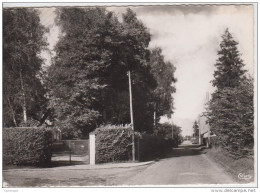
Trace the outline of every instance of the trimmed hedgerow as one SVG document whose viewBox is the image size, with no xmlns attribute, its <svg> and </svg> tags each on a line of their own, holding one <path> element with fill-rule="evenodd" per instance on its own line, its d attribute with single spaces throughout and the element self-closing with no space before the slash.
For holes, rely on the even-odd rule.
<svg viewBox="0 0 260 193">
<path fill-rule="evenodd" d="M 96 163 L 116 162 L 121 161 L 127 161 L 132 160 L 132 140 L 133 132 L 131 126 L 115 126 L 107 125 L 109 126 L 104 126 L 97 128 L 94 132 L 95 136 L 96 156 L 95 154 Z M 135 132 L 135 150 L 136 160 L 144 161 L 160 157 L 164 153 L 169 150 L 169 149 L 178 145 L 174 140 L 170 139 L 166 139 L 160 136 L 148 134 L 140 134 L 139 132 Z"/>
<path fill-rule="evenodd" d="M 40 166 L 44 166 L 50 164 L 52 155 L 51 152 L 52 139 L 52 135 L 51 131 L 43 128 L 3 128 L 3 161 L 4 165 L 21 165 Z"/>
<path fill-rule="evenodd" d="M 132 137 L 133 131 L 130 126 L 113 126 L 109 125 L 107 126 L 103 126 L 99 128 L 98 128 L 94 131 L 95 135 L 96 156 L 95 158 L 97 163 L 115 162 L 120 161 L 126 161 L 131 160 L 132 156 Z"/>
</svg>

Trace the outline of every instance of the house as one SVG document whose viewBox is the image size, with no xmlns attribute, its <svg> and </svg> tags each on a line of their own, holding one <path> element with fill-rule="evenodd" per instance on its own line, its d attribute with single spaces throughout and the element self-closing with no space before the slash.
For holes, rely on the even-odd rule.
<svg viewBox="0 0 260 193">
<path fill-rule="evenodd" d="M 199 115 L 198 118 L 199 134 L 200 138 L 199 139 L 199 144 L 202 144 L 207 146 L 208 148 L 210 144 L 210 139 L 211 135 L 210 126 L 208 122 L 207 121 L 207 117 L 203 115 Z M 206 94 L 205 106 L 208 102 L 210 97 L 208 91 Z"/>
<path fill-rule="evenodd" d="M 198 119 L 199 131 L 200 136 L 199 140 L 199 144 L 203 144 L 207 146 L 208 148 L 210 144 L 210 127 L 208 123 L 207 122 L 207 118 L 205 116 L 201 115 L 200 115 Z"/>
</svg>

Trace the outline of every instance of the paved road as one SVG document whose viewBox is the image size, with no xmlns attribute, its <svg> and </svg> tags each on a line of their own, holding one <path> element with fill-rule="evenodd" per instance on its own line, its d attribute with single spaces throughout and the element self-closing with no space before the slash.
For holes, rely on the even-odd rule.
<svg viewBox="0 0 260 193">
<path fill-rule="evenodd" d="M 140 172 L 136 175 L 125 181 L 124 184 L 129 185 L 168 185 L 207 184 L 235 184 L 231 177 L 219 166 L 215 163 L 208 159 L 205 154 L 202 153 L 199 148 L 188 143 L 175 149 L 168 155 L 168 158 L 159 161 Z"/>
<path fill-rule="evenodd" d="M 207 158 L 198 147 L 186 142 L 184 145 L 171 151 L 166 158 L 152 164 L 145 165 L 141 163 L 108 164 L 93 166 L 86 165 L 68 166 L 49 168 L 8 169 L 3 171 L 4 180 L 6 185 L 12 187 L 12 186 L 19 187 L 52 186 L 97 186 L 101 185 L 105 186 L 124 185 L 177 185 L 200 184 L 235 184 L 225 171 Z"/>
</svg>

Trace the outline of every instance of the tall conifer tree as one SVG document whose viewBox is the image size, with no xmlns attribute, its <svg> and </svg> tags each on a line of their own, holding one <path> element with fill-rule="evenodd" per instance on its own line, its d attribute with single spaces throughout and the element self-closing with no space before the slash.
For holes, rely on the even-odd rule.
<svg viewBox="0 0 260 193">
<path fill-rule="evenodd" d="M 237 46 L 238 42 L 234 40 L 228 29 L 227 29 L 222 37 L 222 41 L 220 45 L 220 49 L 218 52 L 219 57 L 215 65 L 216 69 L 214 73 L 214 79 L 212 82 L 216 89 L 212 96 L 212 98 L 209 102 L 208 111 L 207 113 L 211 129 L 217 136 L 223 148 L 229 151 L 232 156 L 239 157 L 251 154 L 254 142 L 253 135 L 254 131 L 254 127 L 253 123 L 254 119 L 254 107 L 253 98 L 254 92 L 252 79 L 247 77 L 244 67 L 245 66 L 240 56 Z"/>
</svg>

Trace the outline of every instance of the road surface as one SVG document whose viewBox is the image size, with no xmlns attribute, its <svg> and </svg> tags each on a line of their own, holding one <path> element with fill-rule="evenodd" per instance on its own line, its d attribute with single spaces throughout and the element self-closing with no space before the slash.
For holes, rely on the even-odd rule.
<svg viewBox="0 0 260 193">
<path fill-rule="evenodd" d="M 186 185 L 191 184 L 195 185 L 204 184 L 236 184 L 223 169 L 206 157 L 199 148 L 186 142 L 186 143 L 178 148 L 173 149 L 167 156 L 167 157 L 149 165 L 137 166 L 143 163 L 137 163 L 135 167 L 114 167 L 113 164 L 97 165 L 96 168 L 90 168 L 86 165 L 65 166 L 49 168 L 8 169 L 3 171 L 3 174 L 5 186 L 13 187 L 60 186 L 66 187 L 71 186 L 111 186 L 134 185 Z"/>
<path fill-rule="evenodd" d="M 184 144 L 178 148 L 173 149 L 168 156 L 168 158 L 163 159 L 148 167 L 134 176 L 124 182 L 125 185 L 182 185 L 193 184 L 191 185 L 200 184 L 236 184 L 228 174 L 219 166 L 215 163 L 208 159 L 204 153 L 197 147 L 188 143 Z"/>
</svg>

